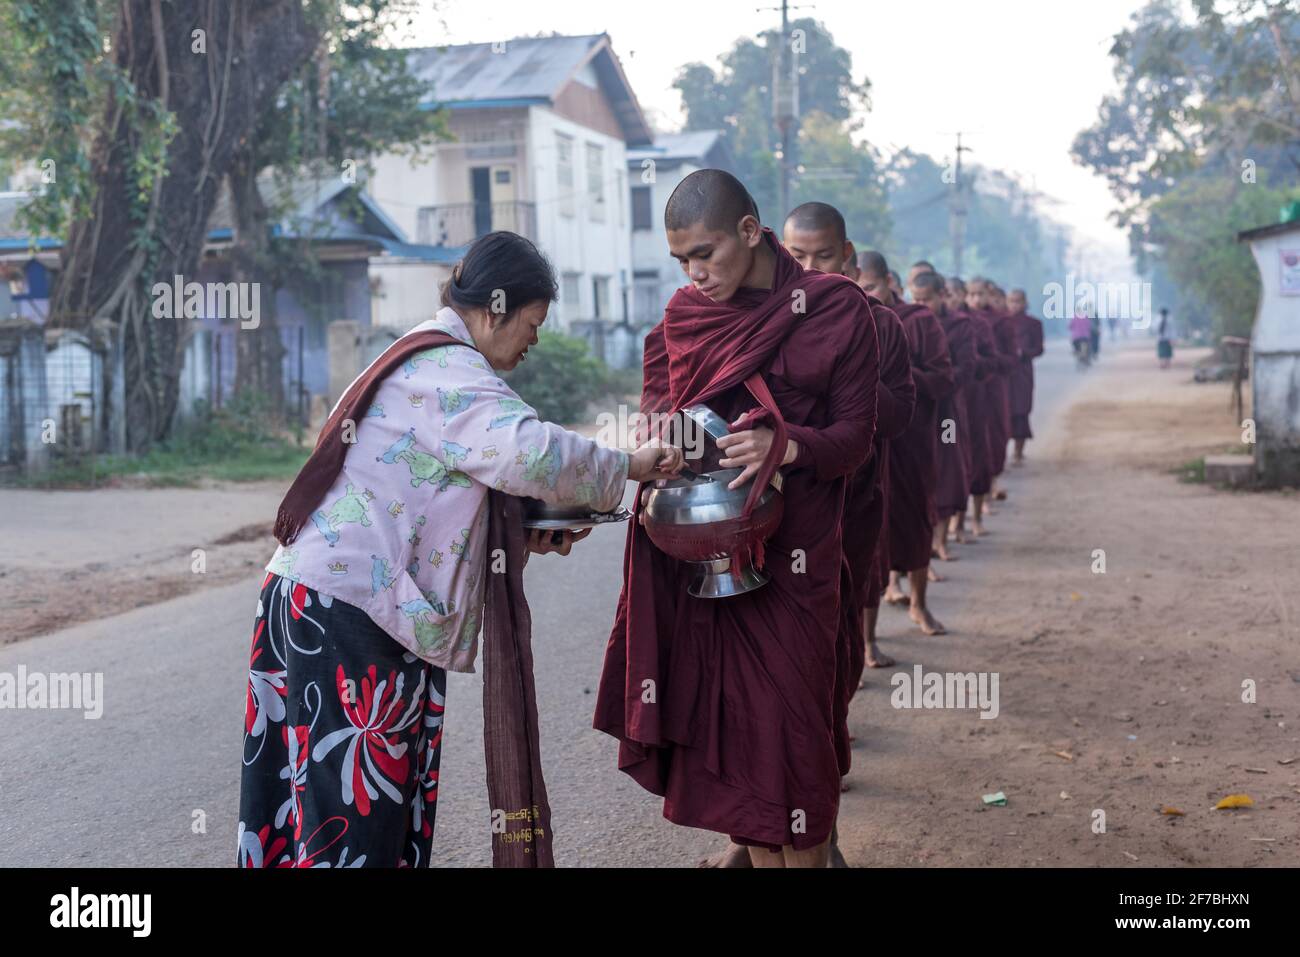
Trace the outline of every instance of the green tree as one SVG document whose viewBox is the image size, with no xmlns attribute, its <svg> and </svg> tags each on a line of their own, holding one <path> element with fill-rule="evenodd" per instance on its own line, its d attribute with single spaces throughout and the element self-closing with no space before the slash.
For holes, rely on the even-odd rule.
<svg viewBox="0 0 1300 957">
<path fill-rule="evenodd" d="M 301 289 L 321 287 L 327 281 L 309 245 L 272 236 L 271 223 L 287 210 L 277 206 L 276 196 L 291 196 L 290 186 L 305 177 L 326 181 L 362 182 L 367 162 L 382 152 L 410 152 L 435 139 L 448 137 L 445 114 L 423 109 L 420 104 L 432 93 L 431 86 L 409 73 L 407 51 L 383 45 L 390 33 L 415 11 L 416 0 L 355 0 L 323 9 L 325 19 L 320 43 L 310 60 L 301 65 L 278 96 L 261 111 L 253 134 L 241 144 L 227 173 L 236 223 L 234 253 L 237 280 L 262 283 L 271 290 L 292 284 Z M 284 410 L 281 367 L 283 352 L 272 295 L 264 296 L 261 323 L 252 333 L 237 336 L 236 390 L 260 393 L 277 416 Z M 281 189 L 270 197 L 263 195 L 258 177 L 270 169 Z"/>
<path fill-rule="evenodd" d="M 737 163 L 737 174 L 750 190 L 768 224 L 778 223 L 788 210 L 776 210 L 778 165 L 772 153 L 780 141 L 773 110 L 773 76 L 781 41 L 780 30 L 768 30 L 757 39 L 741 38 L 720 58 L 720 69 L 696 62 L 681 67 L 673 85 L 681 93 L 686 112 L 686 129 L 722 129 L 728 137 Z M 806 128 L 807 117 L 819 114 L 852 129 L 848 124 L 857 111 L 869 109 L 869 80 L 854 80 L 850 52 L 837 45 L 827 28 L 809 17 L 791 21 L 791 34 L 802 37 L 803 50 L 800 55 L 799 104 Z"/>
</svg>

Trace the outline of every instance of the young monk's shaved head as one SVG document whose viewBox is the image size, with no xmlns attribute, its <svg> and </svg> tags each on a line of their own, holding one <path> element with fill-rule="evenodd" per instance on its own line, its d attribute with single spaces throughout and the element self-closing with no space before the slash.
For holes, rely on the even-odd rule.
<svg viewBox="0 0 1300 957">
<path fill-rule="evenodd" d="M 849 275 L 856 280 L 855 253 L 853 245 L 847 238 L 845 221 L 841 213 L 833 206 L 818 202 L 809 202 L 798 207 L 787 216 L 783 226 L 783 245 L 804 269 L 813 269 L 828 273 Z"/>
<path fill-rule="evenodd" d="M 1013 288 L 1007 296 L 1007 305 L 1009 310 L 1016 314 L 1025 312 L 1027 308 L 1027 297 L 1024 289 L 1018 288 Z"/>
<path fill-rule="evenodd" d="M 936 273 L 935 267 L 929 261 L 917 261 L 909 267 L 908 280 L 910 285 L 915 276 L 925 272 Z"/>
<path fill-rule="evenodd" d="M 728 301 L 740 287 L 770 288 L 776 259 L 766 240 L 753 199 L 739 180 L 722 170 L 704 169 L 692 173 L 680 182 L 668 200 L 664 220 L 669 252 L 678 262 L 696 290 L 715 302 Z"/>
<path fill-rule="evenodd" d="M 838 242 L 843 244 L 847 239 L 847 228 L 842 214 L 833 206 L 820 202 L 808 202 L 797 207 L 787 216 L 786 226 L 805 232 L 825 232 Z"/>
<path fill-rule="evenodd" d="M 878 299 L 887 306 L 895 306 L 897 297 L 890 285 L 890 271 L 886 258 L 876 250 L 866 250 L 858 254 L 858 265 L 860 272 L 858 283 L 864 291 Z"/>
<path fill-rule="evenodd" d="M 909 283 L 913 301 L 928 308 L 937 315 L 946 315 L 945 286 L 943 278 L 933 271 L 923 271 L 913 275 Z"/>
<path fill-rule="evenodd" d="M 664 221 L 666 231 L 680 231 L 701 223 L 708 231 L 736 232 L 743 217 L 751 216 L 757 221 L 759 217 L 756 204 L 744 185 L 735 177 L 722 170 L 709 168 L 695 171 L 681 181 L 670 196 L 665 208 Z"/>
</svg>

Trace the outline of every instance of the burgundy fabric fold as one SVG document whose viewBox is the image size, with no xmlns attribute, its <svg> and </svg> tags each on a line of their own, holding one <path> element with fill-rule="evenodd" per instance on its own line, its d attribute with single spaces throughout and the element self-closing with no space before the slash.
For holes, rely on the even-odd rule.
<svg viewBox="0 0 1300 957">
<path fill-rule="evenodd" d="M 911 370 L 917 393 L 916 408 L 907 430 L 890 445 L 889 555 L 890 568 L 901 573 L 926 567 L 930 561 L 933 528 L 938 520 L 937 500 L 939 431 L 937 415 L 939 401 L 954 391 L 955 379 L 945 336 L 939 321 L 929 309 L 914 303 L 897 303 L 894 307 L 901 321 L 910 346 Z"/>
<path fill-rule="evenodd" d="M 975 380 L 977 357 L 973 327 L 966 313 L 945 308 L 937 315 L 944 330 L 957 389 L 939 401 L 938 417 L 940 434 L 938 453 L 938 483 L 936 493 L 937 510 L 940 521 L 945 521 L 954 514 L 964 512 L 970 492 L 972 467 L 971 430 L 968 409 L 968 399 Z M 944 441 L 945 432 L 956 441 Z"/>
<path fill-rule="evenodd" d="M 542 770 L 531 644 L 531 617 L 521 581 L 527 551 L 521 499 L 497 490 L 489 490 L 488 556 L 504 555 L 506 572 L 486 575 L 483 635 L 484 741 L 491 820 L 493 863 L 496 867 L 553 867 L 551 816 Z M 343 428 L 350 421 L 355 429 L 364 417 L 382 381 L 415 353 L 447 345 L 473 346 L 443 331 L 433 330 L 400 337 L 350 385 L 322 428 L 313 452 L 300 471 L 280 505 L 274 529 L 277 540 L 286 546 L 294 541 L 311 512 L 317 508 L 342 469 L 350 443 L 344 441 Z"/>
</svg>

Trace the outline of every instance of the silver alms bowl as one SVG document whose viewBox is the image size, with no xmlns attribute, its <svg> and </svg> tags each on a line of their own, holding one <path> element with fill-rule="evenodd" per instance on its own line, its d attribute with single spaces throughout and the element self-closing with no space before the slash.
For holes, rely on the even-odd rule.
<svg viewBox="0 0 1300 957">
<path fill-rule="evenodd" d="M 766 541 L 779 525 L 783 514 L 782 475 L 776 472 L 748 518 L 742 518 L 743 507 L 750 491 L 750 482 L 734 490 L 726 486 L 744 470 L 733 468 L 708 473 L 700 478 L 683 478 L 657 483 L 649 493 L 645 505 L 645 527 L 653 543 L 668 555 L 699 566 L 698 573 L 688 591 L 696 597 L 726 597 L 754 590 L 767 582 L 768 577 L 749 560 L 733 575 L 730 556 L 738 552 L 747 553 L 756 543 Z"/>
</svg>

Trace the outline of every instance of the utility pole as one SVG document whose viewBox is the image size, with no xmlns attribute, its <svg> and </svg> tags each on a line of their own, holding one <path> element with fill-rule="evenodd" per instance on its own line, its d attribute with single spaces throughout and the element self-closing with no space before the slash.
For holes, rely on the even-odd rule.
<svg viewBox="0 0 1300 957">
<path fill-rule="evenodd" d="M 962 174 L 962 152 L 974 151 L 969 147 L 962 146 L 962 131 L 957 131 L 957 138 L 953 197 L 949 207 L 950 215 L 950 235 L 955 275 L 961 276 L 963 268 L 963 251 L 967 212 L 966 197 L 966 186 Z"/>
<path fill-rule="evenodd" d="M 781 30 L 778 52 L 773 64 L 773 118 L 780 135 L 780 144 L 778 156 L 778 217 L 784 217 L 789 210 L 791 174 L 796 165 L 794 155 L 799 123 L 799 58 L 804 49 L 803 40 L 793 43 L 789 23 L 789 0 L 781 0 Z M 758 8 L 759 12 L 776 8 Z"/>
</svg>

